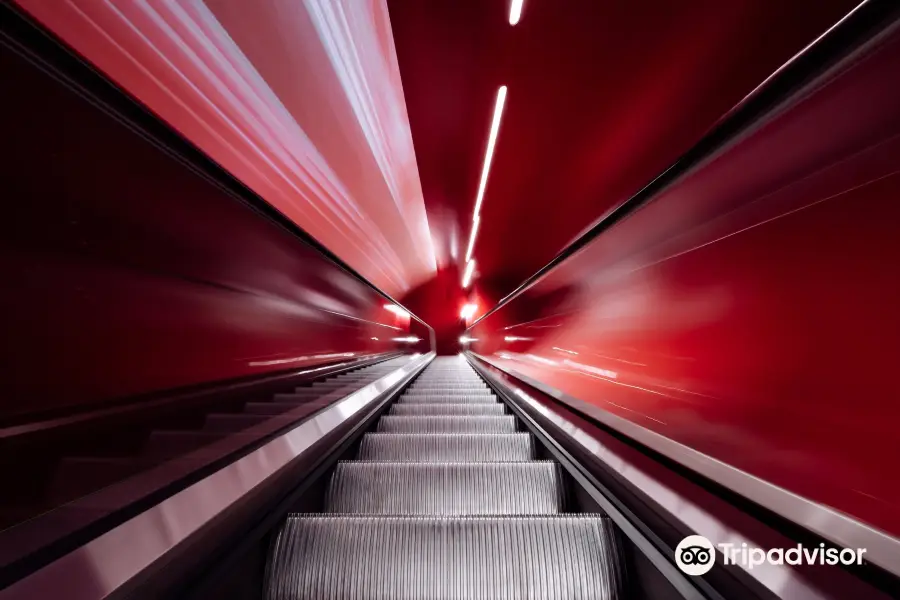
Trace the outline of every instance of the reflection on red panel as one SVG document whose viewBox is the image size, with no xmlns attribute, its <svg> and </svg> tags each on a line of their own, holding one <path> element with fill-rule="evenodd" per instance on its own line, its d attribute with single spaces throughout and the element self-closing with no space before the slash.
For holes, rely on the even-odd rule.
<svg viewBox="0 0 900 600">
<path fill-rule="evenodd" d="M 172 387 L 309 366 L 388 351 L 422 349 L 409 338 L 429 338 L 418 325 L 385 309 L 385 298 L 279 226 L 259 214 L 3 47 L 0 51 L 0 80 L 17 82 L 4 91 L 4 110 L 0 112 L 0 127 L 16 149 L 4 155 L 4 233 L 0 251 L 5 291 L 0 297 L 5 342 L 0 363 L 0 419 L 59 409 Z"/>
<path fill-rule="evenodd" d="M 76 50 L 265 199 L 384 291 L 396 295 L 428 277 L 436 267 L 386 8 L 382 0 L 234 1 L 148 3 L 117 0 L 98 2 L 87 0 L 18 0 L 19 4 Z"/>
<path fill-rule="evenodd" d="M 477 282 L 499 300 L 550 260 L 591 223 L 649 183 L 697 141 L 711 125 L 769 75 L 859 4 L 859 0 L 693 0 L 685 2 L 666 0 L 526 0 L 522 21 L 512 28 L 508 23 L 509 0 L 388 0 L 428 215 L 455 215 L 459 226 L 434 241 L 465 254 L 498 86 L 506 85 L 508 95 L 484 199 L 474 253 L 480 273 Z"/>
<path fill-rule="evenodd" d="M 896 431 L 900 417 L 895 378 L 898 361 L 900 283 L 895 262 L 900 252 L 900 173 L 900 35 L 894 34 L 878 49 L 824 78 L 740 141 L 679 180 L 655 200 L 603 234 L 532 287 L 470 330 L 473 350 L 515 370 L 788 489 L 851 514 L 893 534 L 900 533 L 900 484 L 893 474 L 900 447 Z"/>
</svg>

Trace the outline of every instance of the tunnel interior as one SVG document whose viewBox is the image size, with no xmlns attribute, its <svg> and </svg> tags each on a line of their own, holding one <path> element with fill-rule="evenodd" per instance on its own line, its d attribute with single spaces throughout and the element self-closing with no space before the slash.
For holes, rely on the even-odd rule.
<svg viewBox="0 0 900 600">
<path fill-rule="evenodd" d="M 63 580 L 84 589 L 84 599 L 119 594 L 135 598 L 518 597 L 527 592 L 549 598 L 887 598 L 900 596 L 900 486 L 892 473 L 900 448 L 892 427 L 900 415 L 892 374 L 897 361 L 900 153 L 900 10 L 891 2 L 703 2 L 682 6 L 651 0 L 634 5 L 587 2 L 404 0 L 278 2 L 100 3 L 0 2 L 0 126 L 8 145 L 1 163 L 7 214 L 2 238 L 4 347 L 0 370 L 0 479 L 9 482 L 0 498 L 0 591 L 22 599 L 58 594 Z M 821 550 L 820 564 L 729 563 L 726 549 L 742 545 L 762 551 L 800 545 Z M 712 571 L 694 574 L 680 541 L 704 538 Z M 868 552 L 866 561 L 825 563 L 828 551 Z M 129 566 L 110 560 L 127 539 L 162 540 L 128 547 Z"/>
</svg>

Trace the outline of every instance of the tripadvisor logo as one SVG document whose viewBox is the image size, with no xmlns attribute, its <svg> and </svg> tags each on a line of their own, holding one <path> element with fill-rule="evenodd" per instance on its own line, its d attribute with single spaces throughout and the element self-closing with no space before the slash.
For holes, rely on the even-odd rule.
<svg viewBox="0 0 900 600">
<path fill-rule="evenodd" d="M 715 549 L 713 545 L 707 538 L 697 535 L 692 535 L 683 539 L 676 548 L 675 555 L 676 562 L 679 568 L 686 574 L 695 576 L 702 575 L 710 571 L 715 563 Z"/>
<path fill-rule="evenodd" d="M 716 546 L 723 555 L 725 566 L 739 564 L 749 569 L 766 564 L 773 565 L 862 565 L 865 549 L 842 549 L 827 547 L 822 543 L 814 547 L 805 547 L 801 544 L 788 548 L 772 548 L 768 550 L 743 544 L 720 543 Z M 683 539 L 675 549 L 675 561 L 682 572 L 694 576 L 702 575 L 710 571 L 715 563 L 716 547 L 707 538 L 697 535 L 692 535 Z"/>
</svg>

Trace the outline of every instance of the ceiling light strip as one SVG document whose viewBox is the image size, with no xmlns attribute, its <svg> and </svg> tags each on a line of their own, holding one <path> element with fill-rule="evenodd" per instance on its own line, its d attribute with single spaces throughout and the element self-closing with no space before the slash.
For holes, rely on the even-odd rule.
<svg viewBox="0 0 900 600">
<path fill-rule="evenodd" d="M 480 216 L 476 214 L 474 218 L 468 246 L 466 254 L 466 262 L 471 261 L 472 255 L 474 248 L 474 244 L 479 226 L 480 222 Z"/>
<path fill-rule="evenodd" d="M 474 271 L 475 263 L 474 259 L 467 262 L 462 283 L 463 289 L 468 288 L 471 282 Z"/>
<path fill-rule="evenodd" d="M 492 120 L 489 135 L 484 162 L 476 198 L 473 214 L 473 222 L 466 254 L 467 272 L 474 268 L 471 259 L 480 222 L 480 209 L 483 201 L 493 156 L 495 149 L 501 120 L 506 101 L 507 87 L 502 85 L 498 91 Z"/>
<path fill-rule="evenodd" d="M 521 17 L 524 1 L 525 0 L 511 0 L 510 8 L 509 21 L 510 25 L 516 25 L 519 21 Z"/>
<path fill-rule="evenodd" d="M 501 86 L 498 91 L 489 137 L 487 148 L 473 214 L 476 216 L 480 214 L 480 209 L 484 195 L 491 163 L 494 152 L 501 119 L 504 108 L 507 92 L 507 86 Z"/>
</svg>

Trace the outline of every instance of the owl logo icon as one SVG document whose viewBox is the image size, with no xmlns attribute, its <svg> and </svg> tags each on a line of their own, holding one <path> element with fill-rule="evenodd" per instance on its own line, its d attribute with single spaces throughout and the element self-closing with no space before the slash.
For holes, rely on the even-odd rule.
<svg viewBox="0 0 900 600">
<path fill-rule="evenodd" d="M 713 545 L 707 538 L 697 535 L 692 535 L 683 539 L 677 546 L 675 550 L 675 557 L 676 563 L 680 570 L 688 575 L 697 576 L 705 574 L 710 571 L 715 563 L 715 549 Z"/>
</svg>

